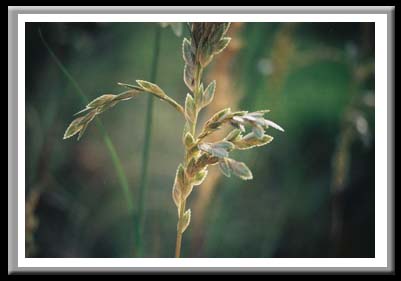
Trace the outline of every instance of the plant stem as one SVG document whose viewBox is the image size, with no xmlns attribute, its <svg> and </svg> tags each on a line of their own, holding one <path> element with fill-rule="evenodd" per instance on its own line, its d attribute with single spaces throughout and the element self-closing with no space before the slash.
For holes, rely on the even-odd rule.
<svg viewBox="0 0 401 281">
<path fill-rule="evenodd" d="M 182 197 L 179 211 L 178 220 L 177 231 L 176 242 L 175 257 L 180 258 L 181 253 L 181 249 L 183 230 L 182 232 L 183 225 L 183 221 L 186 205 L 186 199 Z M 194 101 L 198 100 L 197 96 L 203 94 L 200 91 L 200 87 L 203 69 L 199 63 L 195 73 L 195 85 L 193 93 L 194 95 Z M 191 134 L 195 137 L 197 121 L 199 111 L 197 103 L 195 105 L 195 113 L 194 120 L 191 120 Z M 184 165 L 186 170 L 188 163 L 190 159 L 189 154 L 189 149 L 186 147 Z M 184 187 L 188 189 L 188 186 Z"/>
<path fill-rule="evenodd" d="M 146 192 L 148 184 L 148 175 L 149 159 L 152 131 L 153 107 L 153 100 L 152 96 L 148 96 L 146 114 L 146 123 L 144 141 L 144 145 L 142 157 L 142 170 L 140 180 L 139 192 L 138 199 L 138 210 L 136 224 L 136 256 L 140 258 L 143 254 L 143 247 L 142 238 L 144 222 L 145 218 L 144 217 L 145 200 Z M 150 81 L 152 81 L 152 83 L 156 83 L 158 64 L 159 59 L 160 43 L 161 28 L 157 25 L 155 25 L 155 35 L 153 55 L 153 59 L 151 69 Z"/>
<path fill-rule="evenodd" d="M 180 208 L 179 220 L 177 230 L 176 246 L 175 255 L 176 258 L 180 258 L 181 248 L 182 236 L 182 232 L 181 230 L 182 226 L 182 222 L 181 218 L 183 217 L 185 210 L 186 204 L 186 200 L 183 200 L 181 205 Z"/>
<path fill-rule="evenodd" d="M 96 125 L 100 132 L 102 136 L 103 141 L 105 144 L 111 157 L 114 168 L 117 174 L 118 181 L 126 199 L 127 207 L 130 214 L 132 214 L 133 206 L 131 199 L 131 194 L 129 188 L 127 177 L 125 173 L 120 159 L 118 155 L 115 147 L 108 133 L 104 127 L 99 117 L 96 117 Z M 89 100 L 77 82 L 58 58 L 48 44 L 44 38 L 40 29 L 39 30 L 39 37 L 49 53 L 51 57 L 57 66 L 60 70 L 66 77 L 75 89 L 74 93 L 76 93 L 80 98 L 83 104 L 84 105 L 88 104 Z"/>
</svg>

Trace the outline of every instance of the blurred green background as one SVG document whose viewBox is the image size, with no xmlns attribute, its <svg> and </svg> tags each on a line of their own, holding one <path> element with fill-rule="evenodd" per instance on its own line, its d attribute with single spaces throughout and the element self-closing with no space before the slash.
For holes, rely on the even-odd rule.
<svg viewBox="0 0 401 281">
<path fill-rule="evenodd" d="M 248 151 L 235 152 L 235 158 L 248 164 L 254 175 L 254 181 L 242 181 L 237 178 L 217 177 L 207 186 L 196 187 L 187 205 L 194 206 L 192 222 L 183 239 L 182 257 L 374 257 L 374 23 L 234 23 L 229 31 L 234 41 L 207 69 L 204 81 L 217 80 L 215 112 L 227 105 L 234 109 L 254 110 L 271 108 L 268 117 L 282 126 L 286 132 L 268 131 L 275 139 L 271 144 Z M 26 23 L 26 256 L 31 257 L 134 257 L 138 255 L 134 245 L 145 125 L 147 98 L 143 96 L 122 103 L 102 114 L 101 119 L 118 155 L 129 185 L 130 199 L 124 192 L 100 130 L 92 123 L 79 143 L 74 138 L 63 141 L 64 130 L 73 119 L 72 115 L 85 106 L 73 83 L 61 70 L 39 36 L 39 28 L 46 42 L 90 101 L 103 93 L 118 93 L 124 91 L 116 82 L 135 83 L 136 79 L 150 80 L 156 29 L 161 29 L 160 50 L 156 82 L 172 97 L 183 104 L 187 90 L 182 80 L 183 66 L 181 47 L 183 36 L 189 36 L 185 28 L 181 37 L 155 23 Z M 177 217 L 177 210 L 170 196 L 176 168 L 183 156 L 181 134 L 184 123 L 179 114 L 164 103 L 155 100 L 150 154 L 149 183 L 144 201 L 143 257 L 172 257 L 174 253 Z M 200 119 L 204 120 L 214 112 L 205 112 Z M 128 208 L 127 201 L 132 203 L 133 208 Z"/>
</svg>

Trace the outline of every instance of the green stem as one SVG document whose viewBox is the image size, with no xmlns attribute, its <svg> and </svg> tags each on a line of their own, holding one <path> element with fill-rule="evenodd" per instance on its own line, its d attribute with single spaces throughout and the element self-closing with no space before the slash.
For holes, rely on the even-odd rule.
<svg viewBox="0 0 401 281">
<path fill-rule="evenodd" d="M 131 215 L 133 210 L 133 205 L 131 199 L 131 193 L 129 188 L 128 181 L 121 162 L 114 145 L 108 133 L 104 127 L 100 119 L 96 117 L 96 125 L 102 135 L 102 139 L 106 146 L 110 155 L 115 170 L 118 178 L 119 184 L 123 192 L 126 199 L 127 209 Z M 56 64 L 60 70 L 66 77 L 75 89 L 75 93 L 79 96 L 84 106 L 88 105 L 89 100 L 74 78 L 58 58 L 52 50 L 44 38 L 40 29 L 39 31 L 39 37 L 49 53 L 51 57 Z"/>
<path fill-rule="evenodd" d="M 145 218 L 144 216 L 145 200 L 146 192 L 148 184 L 148 171 L 152 129 L 153 109 L 153 100 L 152 96 L 148 96 L 147 105 L 146 119 L 146 123 L 144 141 L 144 145 L 142 157 L 142 170 L 140 180 L 139 192 L 138 201 L 138 210 L 136 224 L 136 256 L 140 258 L 143 254 L 143 244 L 142 240 L 144 223 Z M 156 25 L 155 37 L 153 55 L 153 63 L 152 61 L 150 80 L 152 83 L 156 83 L 158 64 L 159 58 L 160 46 L 161 28 Z"/>
</svg>

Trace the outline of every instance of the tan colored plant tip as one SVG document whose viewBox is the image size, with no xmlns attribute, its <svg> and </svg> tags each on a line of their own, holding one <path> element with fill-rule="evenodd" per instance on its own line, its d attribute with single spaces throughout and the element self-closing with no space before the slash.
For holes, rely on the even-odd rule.
<svg viewBox="0 0 401 281">
<path fill-rule="evenodd" d="M 80 139 L 86 128 L 95 116 L 114 106 L 119 102 L 128 100 L 142 93 L 148 93 L 166 102 L 182 114 L 185 120 L 181 141 L 182 141 L 185 154 L 183 161 L 178 165 L 172 191 L 172 198 L 177 210 L 178 216 L 175 257 L 180 257 L 183 232 L 190 226 L 191 210 L 186 208 L 186 203 L 195 186 L 200 186 L 207 176 L 209 165 L 217 165 L 222 174 L 228 177 L 234 175 L 243 180 L 249 180 L 253 178 L 252 172 L 246 164 L 230 157 L 230 153 L 235 150 L 245 150 L 269 144 L 274 138 L 265 132 L 271 128 L 284 132 L 284 128 L 263 116 L 270 110 L 263 110 L 251 112 L 245 111 L 233 111 L 229 108 L 222 109 L 209 118 L 200 128 L 200 133 L 196 133 L 198 117 L 201 110 L 212 103 L 215 95 L 217 82 L 214 80 L 207 84 L 202 84 L 202 75 L 205 67 L 209 65 L 213 58 L 225 49 L 230 42 L 231 38 L 225 36 L 230 25 L 229 23 L 221 23 L 203 22 L 201 23 L 188 23 L 190 34 L 189 38 L 184 38 L 182 45 L 182 55 L 184 63 L 183 79 L 190 92 L 186 94 L 184 107 L 166 94 L 162 88 L 154 83 L 142 80 L 136 80 L 137 85 L 122 83 L 117 84 L 130 89 L 117 95 L 111 94 L 102 95 L 91 102 L 78 114 L 86 113 L 86 115 L 76 118 L 68 127 L 64 135 L 65 139 L 73 136 L 78 133 Z M 207 136 L 220 129 L 223 125 L 233 127 L 225 138 L 214 142 L 208 142 L 204 141 Z M 178 34 L 182 32 L 182 24 L 162 23 L 162 26 L 170 26 Z M 207 85 L 205 89 L 203 85 Z"/>
</svg>

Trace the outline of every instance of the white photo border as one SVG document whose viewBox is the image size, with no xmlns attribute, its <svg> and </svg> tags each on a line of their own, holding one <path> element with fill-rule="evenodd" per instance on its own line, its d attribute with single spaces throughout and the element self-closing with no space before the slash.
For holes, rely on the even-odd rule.
<svg viewBox="0 0 401 281">
<path fill-rule="evenodd" d="M 376 268 L 386 269 L 390 267 L 389 238 L 388 191 L 384 186 L 388 186 L 388 125 L 388 95 L 382 94 L 375 94 L 375 258 L 240 258 L 201 258 L 184 258 L 180 259 L 170 258 L 54 258 L 25 258 L 25 121 L 25 22 L 168 22 L 204 21 L 255 22 L 375 22 L 375 93 L 384 93 L 388 93 L 388 60 L 388 43 L 390 39 L 388 29 L 389 18 L 387 13 L 351 14 L 347 13 L 325 14 L 310 14 L 292 13 L 270 14 L 266 12 L 262 14 L 197 14 L 195 21 L 193 15 L 185 14 L 110 14 L 106 13 L 92 14 L 44 14 L 24 13 L 18 14 L 18 133 L 18 235 L 17 268 L 51 268 L 65 270 L 69 268 L 92 268 L 92 270 L 101 270 L 107 268 L 129 269 L 130 270 L 152 268 L 176 269 L 181 268 L 224 268 L 228 270 L 241 268 L 258 269 L 271 269 L 282 270 L 288 268 L 304 269 L 315 268 L 357 268 L 361 269 Z"/>
</svg>

